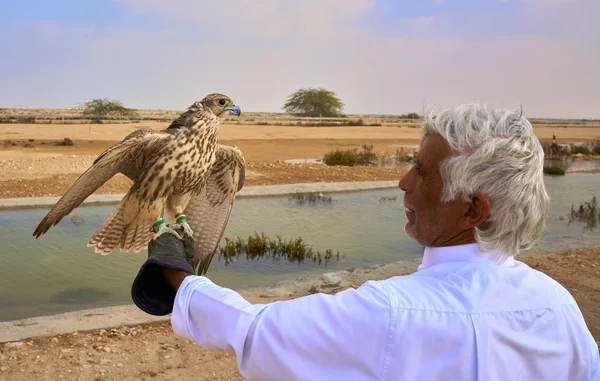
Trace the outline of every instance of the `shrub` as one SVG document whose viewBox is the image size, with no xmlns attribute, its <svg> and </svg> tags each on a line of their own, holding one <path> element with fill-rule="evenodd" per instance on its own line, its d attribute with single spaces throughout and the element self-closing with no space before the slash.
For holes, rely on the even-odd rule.
<svg viewBox="0 0 600 381">
<path fill-rule="evenodd" d="M 333 166 L 338 165 L 346 166 L 367 165 L 372 165 L 377 163 L 379 159 L 377 155 L 373 150 L 373 145 L 362 144 L 362 152 L 355 149 L 342 150 L 338 149 L 325 155 L 324 156 L 323 161 L 325 164 Z"/>
<path fill-rule="evenodd" d="M 62 142 L 56 142 L 55 146 L 72 146 L 74 145 L 72 140 L 69 138 L 64 138 Z"/>
<path fill-rule="evenodd" d="M 343 150 L 336 149 L 336 150 L 325 155 L 323 161 L 326 165 L 335 166 L 339 165 L 344 166 L 356 166 L 358 161 L 354 150 L 347 150 L 341 151 Z"/>
<path fill-rule="evenodd" d="M 591 153 L 590 148 L 586 145 L 573 145 L 571 151 L 574 154 L 579 154 L 590 155 Z"/>
<path fill-rule="evenodd" d="M 590 202 L 585 201 L 579 205 L 577 209 L 572 205 L 569 217 L 569 224 L 575 221 L 583 222 L 586 223 L 586 230 L 591 230 L 595 228 L 600 217 L 598 205 L 597 200 L 595 195 Z"/>
<path fill-rule="evenodd" d="M 543 172 L 547 174 L 554 175 L 564 175 L 565 173 L 565 172 L 562 168 L 555 166 L 551 166 L 553 167 L 544 167 Z"/>
</svg>

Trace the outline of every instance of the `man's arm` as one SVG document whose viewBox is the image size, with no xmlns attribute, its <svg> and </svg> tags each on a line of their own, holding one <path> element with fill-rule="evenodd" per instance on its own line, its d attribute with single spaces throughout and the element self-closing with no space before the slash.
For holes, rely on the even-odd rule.
<svg viewBox="0 0 600 381">
<path fill-rule="evenodd" d="M 236 356 L 240 373 L 249 379 L 272 380 L 327 379 L 334 373 L 341 379 L 351 379 L 358 374 L 375 379 L 381 374 L 387 351 L 388 331 L 392 314 L 385 292 L 374 282 L 368 282 L 356 290 L 351 288 L 335 295 L 315 294 L 291 300 L 265 304 L 251 304 L 235 291 L 215 285 L 207 277 L 195 276 L 166 269 L 164 275 L 177 290 L 171 321 L 174 331 L 177 335 L 193 341 L 208 349 L 222 349 Z"/>
<path fill-rule="evenodd" d="M 179 271 L 164 267 L 161 267 L 163 275 L 167 281 L 176 292 L 185 278 L 191 274 Z"/>
</svg>

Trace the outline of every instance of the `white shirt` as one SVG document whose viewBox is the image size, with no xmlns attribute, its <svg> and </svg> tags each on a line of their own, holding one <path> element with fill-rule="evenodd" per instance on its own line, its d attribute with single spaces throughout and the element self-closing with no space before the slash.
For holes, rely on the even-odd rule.
<svg viewBox="0 0 600 381">
<path fill-rule="evenodd" d="M 479 252 L 476 244 L 425 249 L 423 260 L 417 272 L 380 281 L 368 281 L 356 290 L 351 288 L 333 295 L 315 294 L 292 300 L 263 304 L 250 304 L 235 291 L 217 286 L 204 276 L 187 276 L 177 293 L 171 321 L 175 334 L 195 342 L 208 349 L 222 349 L 236 356 L 240 373 L 251 380 L 382 380 L 446 380 L 527 381 L 550 380 L 555 381 L 600 380 L 598 347 L 591 335 L 575 301 L 565 288 L 544 274 L 511 257 L 500 266 Z"/>
</svg>

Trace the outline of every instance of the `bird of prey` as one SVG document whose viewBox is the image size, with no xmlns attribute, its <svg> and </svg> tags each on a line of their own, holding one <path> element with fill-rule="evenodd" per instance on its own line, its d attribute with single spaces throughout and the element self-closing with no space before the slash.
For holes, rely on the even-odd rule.
<svg viewBox="0 0 600 381">
<path fill-rule="evenodd" d="M 102 255 L 108 254 L 118 247 L 124 252 L 130 251 L 139 252 L 153 239 L 168 231 L 176 234 L 183 239 L 164 219 L 176 220 L 175 226 L 181 226 L 187 234 L 193 238 L 194 246 L 193 266 L 198 274 L 204 274 L 208 268 L 227 224 L 236 193 L 243 188 L 245 177 L 245 159 L 237 147 L 220 145 L 218 141 L 219 128 L 222 118 L 228 114 L 241 115 L 241 109 L 228 97 L 221 94 L 209 94 L 202 100 L 194 103 L 165 129 L 158 131 L 147 128 L 138 129 L 102 153 L 57 202 L 39 224 L 33 235 L 38 238 L 59 222 L 108 180 L 118 173 L 122 173 L 132 180 L 133 184 L 110 216 L 89 240 L 88 246 L 95 246 L 95 252 Z"/>
</svg>

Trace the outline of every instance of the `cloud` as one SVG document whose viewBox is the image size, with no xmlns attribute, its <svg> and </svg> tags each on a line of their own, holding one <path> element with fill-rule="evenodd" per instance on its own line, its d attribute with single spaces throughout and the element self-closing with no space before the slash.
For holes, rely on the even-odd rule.
<svg viewBox="0 0 600 381">
<path fill-rule="evenodd" d="M 435 21 L 435 17 L 433 16 L 421 16 L 423 17 L 419 17 L 418 20 L 419 24 L 424 25 L 430 25 L 434 23 Z"/>
<path fill-rule="evenodd" d="M 72 30 L 67 26 L 58 26 L 56 38 L 46 39 L 43 28 L 22 28 L 18 38 L 0 31 L 0 40 L 8 51 L 18 51 L 0 66 L 4 75 L 0 79 L 0 104 L 8 106 L 73 106 L 87 99 L 106 96 L 122 100 L 129 107 L 182 109 L 207 93 L 217 91 L 230 95 L 247 111 L 279 111 L 287 96 L 300 87 L 323 86 L 336 91 L 346 105 L 345 112 L 395 114 L 421 110 L 424 102 L 428 105 L 452 106 L 469 101 L 482 101 L 494 106 L 509 106 L 523 104 L 526 115 L 540 117 L 600 117 L 596 93 L 600 80 L 597 68 L 600 61 L 600 52 L 591 45 L 599 31 L 591 16 L 579 14 L 596 8 L 549 4 L 541 0 L 526 0 L 520 4 L 523 21 L 535 26 L 531 33 L 506 33 L 501 29 L 497 34 L 472 32 L 468 35 L 447 35 L 441 25 L 463 25 L 467 14 L 427 13 L 417 17 L 399 17 L 394 23 L 405 28 L 384 33 L 377 32 L 367 23 L 378 3 L 368 0 L 342 0 L 293 2 L 280 0 L 214 2 L 185 0 L 163 1 L 118 0 L 118 4 L 137 21 L 136 25 L 114 24 L 101 30 Z M 551 29 L 557 24 L 563 32 L 557 36 Z M 560 20 L 560 12 L 568 12 L 569 20 Z M 583 19 L 583 26 L 570 27 Z"/>
</svg>

